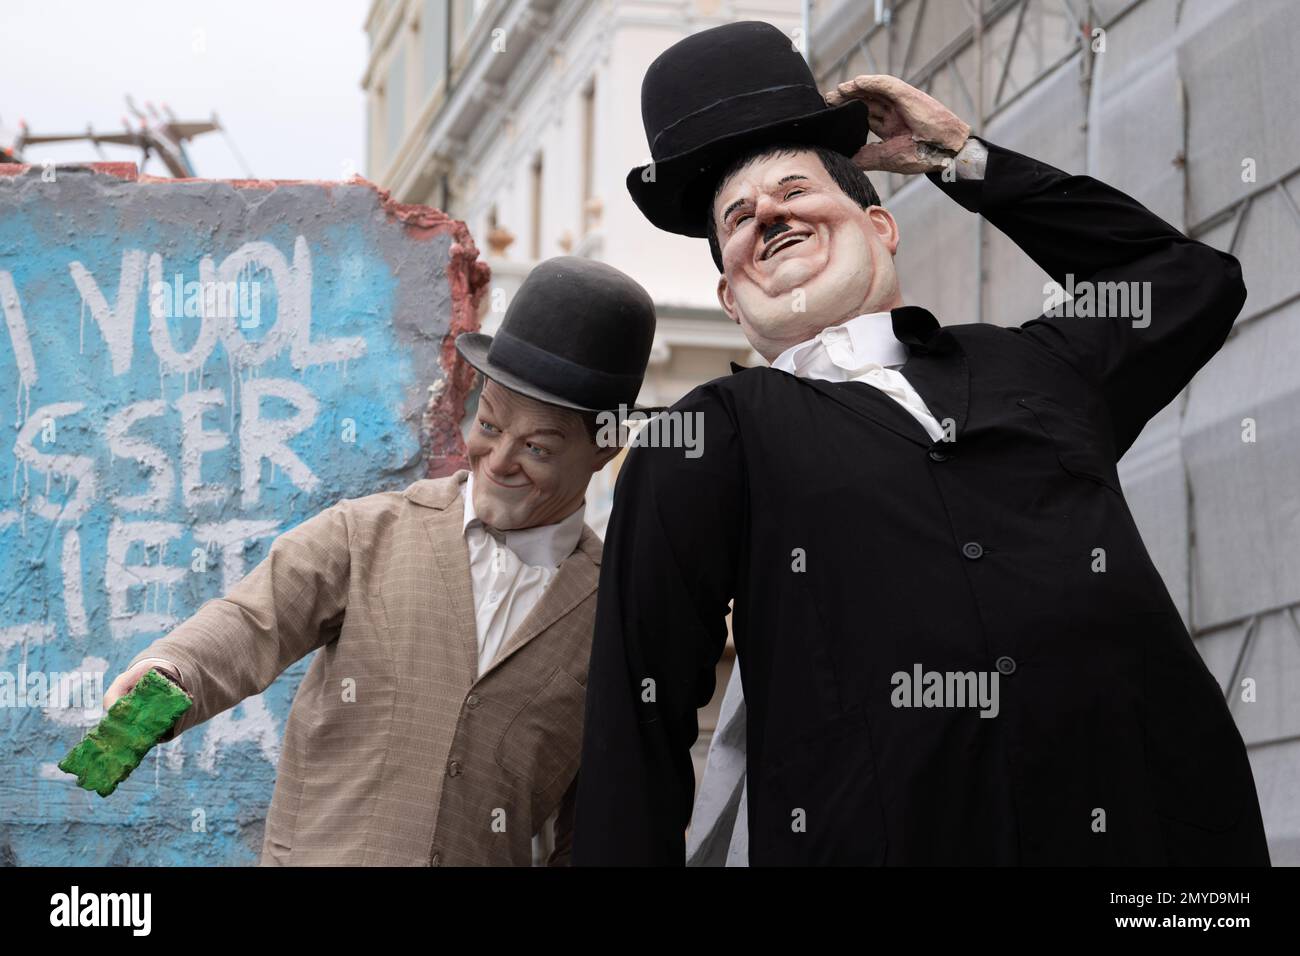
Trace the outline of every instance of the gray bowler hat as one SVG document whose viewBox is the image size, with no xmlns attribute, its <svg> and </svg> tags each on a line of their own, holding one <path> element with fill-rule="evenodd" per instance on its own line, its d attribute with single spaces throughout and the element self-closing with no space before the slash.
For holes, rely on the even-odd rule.
<svg viewBox="0 0 1300 956">
<path fill-rule="evenodd" d="M 654 304 L 642 286 L 614 267 L 590 259 L 566 256 L 542 261 L 531 271 L 513 297 L 497 334 L 463 333 L 456 338 L 457 351 L 472 367 L 506 388 L 542 402 L 581 411 L 633 409 L 647 366 L 656 324 Z"/>
</svg>

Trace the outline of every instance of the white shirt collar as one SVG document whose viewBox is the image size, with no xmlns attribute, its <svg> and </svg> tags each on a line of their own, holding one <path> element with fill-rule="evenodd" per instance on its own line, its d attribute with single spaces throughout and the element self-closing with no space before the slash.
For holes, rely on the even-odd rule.
<svg viewBox="0 0 1300 956">
<path fill-rule="evenodd" d="M 860 315 L 838 325 L 828 326 L 811 339 L 791 347 L 780 354 L 772 363 L 773 368 L 804 378 L 810 373 L 817 345 L 825 347 L 836 339 L 846 340 L 857 366 L 873 363 L 886 367 L 905 365 L 908 357 L 906 347 L 894 336 L 891 312 L 886 311 Z"/>
<path fill-rule="evenodd" d="M 583 504 L 568 516 L 558 522 L 542 526 L 504 532 L 504 544 L 522 563 L 536 567 L 557 568 L 577 547 L 584 526 L 585 500 Z M 469 472 L 462 486 L 462 495 L 464 503 L 463 534 L 467 534 L 472 524 L 486 532 L 487 527 L 476 515 L 473 503 L 473 473 Z M 494 536 L 503 534 L 493 529 Z"/>
</svg>

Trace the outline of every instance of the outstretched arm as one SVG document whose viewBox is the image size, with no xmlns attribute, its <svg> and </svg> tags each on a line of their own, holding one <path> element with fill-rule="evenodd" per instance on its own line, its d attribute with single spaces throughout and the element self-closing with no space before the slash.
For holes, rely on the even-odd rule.
<svg viewBox="0 0 1300 956">
<path fill-rule="evenodd" d="M 342 501 L 276 538 L 267 557 L 224 597 L 206 602 L 194 615 L 136 656 L 126 670 L 151 657 L 169 662 L 195 704 L 178 721 L 172 732 L 175 736 L 263 690 L 288 666 L 339 634 L 346 605 L 350 567 L 347 503 Z"/>
</svg>

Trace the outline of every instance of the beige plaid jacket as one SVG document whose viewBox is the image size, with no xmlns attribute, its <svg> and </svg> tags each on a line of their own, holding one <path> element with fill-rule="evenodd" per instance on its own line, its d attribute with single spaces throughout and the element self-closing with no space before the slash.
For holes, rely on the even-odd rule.
<svg viewBox="0 0 1300 956">
<path fill-rule="evenodd" d="M 174 729 L 177 735 L 265 689 L 289 664 L 320 648 L 297 692 L 289 715 L 262 850 L 262 865 L 530 865 L 532 837 L 558 808 L 554 862 L 566 862 L 581 744 L 586 675 L 593 628 L 601 543 L 586 526 L 575 551 L 563 563 L 533 611 L 508 639 L 491 668 L 477 677 L 477 638 L 467 550 L 462 533 L 463 470 L 447 478 L 418 481 L 405 490 L 342 501 L 277 538 L 266 558 L 225 597 L 206 602 L 195 615 L 134 658 L 158 657 L 173 662 L 195 703 Z"/>
</svg>

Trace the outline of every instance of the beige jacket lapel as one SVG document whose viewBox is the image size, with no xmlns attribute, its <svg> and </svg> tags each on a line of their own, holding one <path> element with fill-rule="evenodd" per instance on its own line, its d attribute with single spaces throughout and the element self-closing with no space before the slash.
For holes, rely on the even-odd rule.
<svg viewBox="0 0 1300 956">
<path fill-rule="evenodd" d="M 409 497 L 431 509 L 422 517 L 431 551 L 432 564 L 441 575 L 443 587 L 440 597 L 446 601 L 456 623 L 455 640 L 472 681 L 478 670 L 478 651 L 476 618 L 468 554 L 463 535 L 463 503 L 460 496 L 467 472 L 461 471 L 452 476 L 456 480 L 422 483 L 407 493 Z"/>
</svg>

